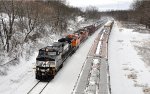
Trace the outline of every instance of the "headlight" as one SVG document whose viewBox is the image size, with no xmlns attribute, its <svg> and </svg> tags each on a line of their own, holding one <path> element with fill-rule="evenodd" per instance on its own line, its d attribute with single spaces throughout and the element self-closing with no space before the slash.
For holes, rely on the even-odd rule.
<svg viewBox="0 0 150 94">
<path fill-rule="evenodd" d="M 55 61 L 38 61 L 37 59 L 36 64 L 36 66 L 45 67 L 55 67 Z"/>
<path fill-rule="evenodd" d="M 51 61 L 50 63 L 50 67 L 55 67 L 55 61 Z"/>
<path fill-rule="evenodd" d="M 50 62 L 49 61 L 45 61 L 42 65 L 44 67 L 50 67 Z"/>
<path fill-rule="evenodd" d="M 42 72 L 43 72 L 47 71 L 44 69 L 39 70 Z"/>
<path fill-rule="evenodd" d="M 44 61 L 38 61 L 37 59 L 36 64 L 36 66 L 41 66 L 43 62 Z"/>
</svg>

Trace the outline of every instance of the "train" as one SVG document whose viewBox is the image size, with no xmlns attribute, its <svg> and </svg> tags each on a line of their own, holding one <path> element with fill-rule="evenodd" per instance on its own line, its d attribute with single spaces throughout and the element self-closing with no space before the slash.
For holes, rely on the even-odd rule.
<svg viewBox="0 0 150 94">
<path fill-rule="evenodd" d="M 111 31 L 112 27 L 114 23 L 114 20 L 112 20 L 108 21 L 104 26 L 104 29 L 108 29 L 108 31 Z"/>
<path fill-rule="evenodd" d="M 102 22 L 98 25 L 90 25 L 82 28 L 78 30 L 72 34 L 68 34 L 68 35 L 60 39 L 56 42 L 55 41 L 52 45 L 44 47 L 44 48 L 39 49 L 39 51 L 38 55 L 36 59 L 36 63 L 35 78 L 39 80 L 49 80 L 54 78 L 57 73 L 63 66 L 64 61 L 70 56 L 79 48 L 80 44 L 84 41 L 90 36 L 100 27 L 105 23 L 102 23 Z"/>
</svg>

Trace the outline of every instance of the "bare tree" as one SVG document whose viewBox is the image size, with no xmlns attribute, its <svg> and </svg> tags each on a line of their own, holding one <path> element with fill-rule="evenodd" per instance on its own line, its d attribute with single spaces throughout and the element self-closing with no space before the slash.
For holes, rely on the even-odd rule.
<svg viewBox="0 0 150 94">
<path fill-rule="evenodd" d="M 66 31 L 68 18 L 69 19 L 73 17 L 72 14 L 78 14 L 73 12 L 75 11 L 80 13 L 80 11 L 76 8 L 69 7 L 65 5 L 65 0 L 58 0 L 50 1 L 52 0 L 38 1 L 30 1 L 26 0 L 14 1 L 15 0 L 7 1 L 3 0 L 1 1 L 0 2 L 0 13 L 1 11 L 0 23 L 1 29 L 0 27 L 1 44 L 2 44 L 4 49 L 8 52 L 19 44 L 23 44 L 23 43 L 28 41 L 32 36 L 34 34 L 38 35 L 40 31 L 41 32 L 44 32 L 42 31 L 45 25 L 49 25 L 56 29 L 54 30 L 60 32 Z M 18 40 L 15 34 L 16 34 L 19 33 L 23 35 L 21 40 Z M 4 15 L 7 16 L 8 19 L 4 18 Z"/>
<path fill-rule="evenodd" d="M 133 9 L 136 11 L 137 15 L 137 20 L 139 20 L 139 23 L 144 24 L 147 26 L 145 27 L 150 27 L 150 22 L 149 24 L 150 20 L 150 5 L 149 7 L 150 3 L 150 2 L 145 0 L 139 0 L 141 1 L 137 0 L 133 3 Z M 136 16 L 135 15 L 135 17 L 136 17 Z"/>
<path fill-rule="evenodd" d="M 90 7 L 87 7 L 85 13 L 87 17 L 88 18 L 92 19 L 96 19 L 100 18 L 99 12 L 97 7 L 92 6 L 88 6 Z"/>
<path fill-rule="evenodd" d="M 2 11 L 5 11 L 7 13 L 8 19 L 8 25 L 7 23 L 7 19 L 5 19 L 3 18 L 3 14 L 1 14 L 1 20 L 3 32 L 3 35 L 5 39 L 5 42 L 3 38 L 4 49 L 8 50 L 6 51 L 9 52 L 11 43 L 10 42 L 11 38 L 13 34 L 14 33 L 13 28 L 15 17 L 16 12 L 15 7 L 14 1 L 13 0 L 11 1 L 7 1 L 9 2 L 3 1 L 1 1 L 2 5 L 0 6 L 4 8 L 3 9 Z"/>
</svg>

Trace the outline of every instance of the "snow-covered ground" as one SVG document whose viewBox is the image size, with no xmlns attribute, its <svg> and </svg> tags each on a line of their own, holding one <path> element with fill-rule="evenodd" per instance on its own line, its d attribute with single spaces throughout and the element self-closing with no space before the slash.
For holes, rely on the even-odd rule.
<svg viewBox="0 0 150 94">
<path fill-rule="evenodd" d="M 118 24 L 115 22 L 114 26 L 110 35 L 109 44 L 108 55 L 108 59 L 110 70 L 110 74 L 111 86 L 112 94 L 150 94 L 150 68 L 149 64 L 150 60 L 149 61 L 150 51 L 149 47 L 150 41 L 150 34 L 139 33 L 137 32 L 133 32 L 133 29 L 129 29 L 121 27 L 119 23 Z"/>
<path fill-rule="evenodd" d="M 62 68 L 55 77 L 50 83 L 47 87 L 42 94 L 48 94 L 48 92 L 52 94 L 71 94 L 72 90 L 73 92 L 74 86 L 80 73 L 82 67 L 86 59 L 88 53 L 94 41 L 94 40 L 98 34 L 101 30 L 100 28 L 97 32 L 96 32 L 83 43 L 76 52 L 77 53 L 73 54 L 70 58 L 69 57 L 65 63 L 64 67 Z"/>
<path fill-rule="evenodd" d="M 108 56 L 108 61 L 110 69 L 111 84 L 111 88 L 112 94 L 150 94 L 150 58 L 149 60 L 150 52 L 150 34 L 146 33 L 139 33 L 134 31 L 136 30 L 121 27 L 119 23 L 115 22 L 114 26 L 110 35 L 109 43 Z M 58 73 L 55 77 L 44 90 L 42 94 L 71 94 L 80 72 L 90 48 L 101 29 L 100 28 L 97 32 L 86 40 L 73 55 L 66 60 L 64 66 Z M 25 94 L 39 81 L 35 79 L 35 70 L 33 69 L 35 66 L 35 59 L 38 53 L 36 51 L 28 61 L 24 58 L 25 59 L 21 59 L 20 64 L 15 66 L 8 66 L 8 70 L 7 75 L 3 76 L 0 76 L 0 94 Z M 40 40 L 41 42 L 44 40 Z"/>
<path fill-rule="evenodd" d="M 89 50 L 95 38 L 98 34 L 100 30 L 99 30 L 95 33 L 84 42 L 79 48 L 76 52 L 75 54 L 74 54 L 66 60 L 66 61 L 63 68 L 61 69 L 55 77 L 44 90 L 43 94 L 50 94 L 48 93 L 55 94 L 70 94 L 72 91 L 76 82 L 78 76 L 81 70 L 81 68 L 85 60 Z M 38 53 L 36 52 L 31 56 L 29 61 L 24 60 L 26 59 L 21 59 L 20 64 L 18 65 L 9 67 L 9 71 L 8 71 L 6 76 L 1 76 L 0 79 L 0 94 L 25 94 L 39 81 L 35 79 L 35 70 L 33 69 L 35 66 L 35 60 Z"/>
</svg>

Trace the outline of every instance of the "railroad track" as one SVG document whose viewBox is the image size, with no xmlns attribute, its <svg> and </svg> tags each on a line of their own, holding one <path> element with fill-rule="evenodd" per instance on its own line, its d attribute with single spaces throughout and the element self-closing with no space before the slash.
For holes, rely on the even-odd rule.
<svg viewBox="0 0 150 94">
<path fill-rule="evenodd" d="M 41 94 L 45 88 L 46 88 L 49 83 L 50 82 L 44 82 L 38 81 L 30 90 L 27 94 Z"/>
</svg>

